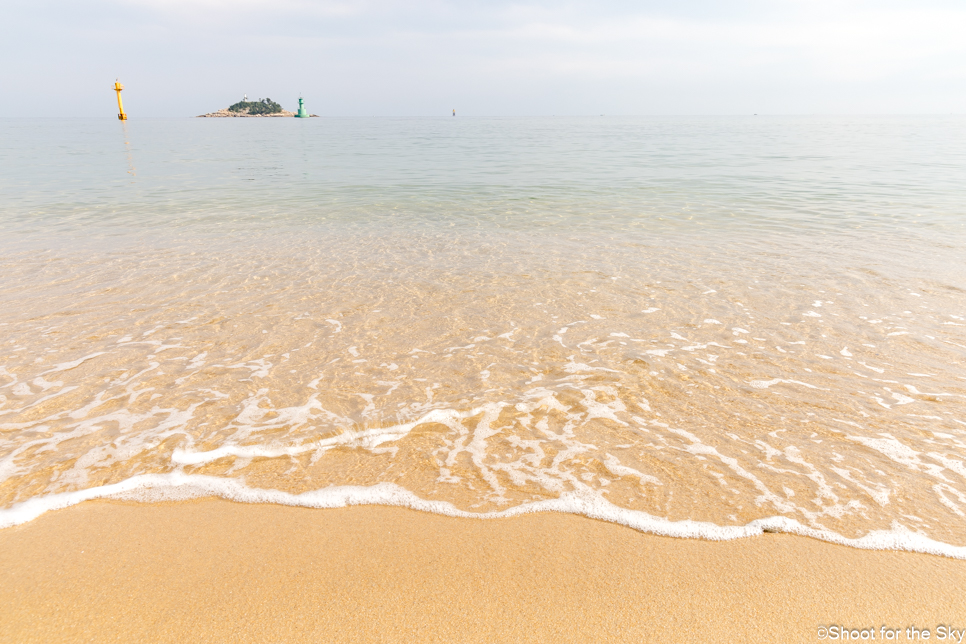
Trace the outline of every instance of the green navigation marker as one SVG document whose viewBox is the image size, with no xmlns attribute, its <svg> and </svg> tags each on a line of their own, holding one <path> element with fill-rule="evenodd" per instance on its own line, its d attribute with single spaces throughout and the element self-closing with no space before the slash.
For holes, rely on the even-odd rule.
<svg viewBox="0 0 966 644">
<path fill-rule="evenodd" d="M 304 107 L 303 102 L 304 100 L 301 96 L 298 100 L 299 102 L 299 106 L 298 111 L 296 115 L 297 118 L 308 118 L 310 115 Z"/>
</svg>

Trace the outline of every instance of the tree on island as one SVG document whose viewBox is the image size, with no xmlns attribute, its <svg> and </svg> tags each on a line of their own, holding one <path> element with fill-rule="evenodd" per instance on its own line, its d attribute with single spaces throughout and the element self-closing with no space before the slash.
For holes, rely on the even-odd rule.
<svg viewBox="0 0 966 644">
<path fill-rule="evenodd" d="M 281 105 L 273 101 L 269 97 L 258 101 L 241 101 L 232 105 L 227 109 L 231 112 L 245 112 L 251 115 L 268 114 L 278 113 L 283 111 Z"/>
</svg>

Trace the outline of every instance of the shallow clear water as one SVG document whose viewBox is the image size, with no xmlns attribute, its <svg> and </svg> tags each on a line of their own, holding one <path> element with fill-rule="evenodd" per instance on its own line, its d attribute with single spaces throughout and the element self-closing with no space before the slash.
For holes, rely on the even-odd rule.
<svg viewBox="0 0 966 644">
<path fill-rule="evenodd" d="M 966 118 L 802 118 L 721 118 L 174 120 L 0 120 L 0 493 L 0 523 L 9 524 L 91 495 L 220 494 L 234 498 L 320 505 L 370 501 L 395 502 L 456 514 L 560 508 L 670 533 L 720 537 L 747 534 L 749 524 L 880 546 L 966 553 Z"/>
</svg>

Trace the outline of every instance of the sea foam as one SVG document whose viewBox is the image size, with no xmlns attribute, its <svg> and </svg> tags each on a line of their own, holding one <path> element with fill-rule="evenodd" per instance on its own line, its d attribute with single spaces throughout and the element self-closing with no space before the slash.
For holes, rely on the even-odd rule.
<svg viewBox="0 0 966 644">
<path fill-rule="evenodd" d="M 278 490 L 253 488 L 233 479 L 174 473 L 138 475 L 114 484 L 33 498 L 0 511 L 0 529 L 26 523 L 49 511 L 65 508 L 89 500 L 101 498 L 142 502 L 181 501 L 205 497 L 217 497 L 241 503 L 264 503 L 322 509 L 366 505 L 395 506 L 452 517 L 475 519 L 507 518 L 540 512 L 555 512 L 578 515 L 621 525 L 650 534 L 672 537 L 725 541 L 778 532 L 814 538 L 832 543 L 868 550 L 894 550 L 936 555 L 966 560 L 966 547 L 947 544 L 897 526 L 891 530 L 876 530 L 858 538 L 848 538 L 831 531 L 807 527 L 790 518 L 777 516 L 758 519 L 741 526 L 725 526 L 693 520 L 672 521 L 639 511 L 620 508 L 590 490 L 564 493 L 559 498 L 527 503 L 499 512 L 477 513 L 460 510 L 450 503 L 423 499 L 396 484 L 382 483 L 371 486 L 333 486 L 299 494 L 292 494 Z"/>
</svg>

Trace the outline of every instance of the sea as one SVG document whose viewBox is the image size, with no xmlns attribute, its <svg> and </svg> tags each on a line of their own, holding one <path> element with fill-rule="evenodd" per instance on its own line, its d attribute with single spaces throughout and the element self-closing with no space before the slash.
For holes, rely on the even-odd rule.
<svg viewBox="0 0 966 644">
<path fill-rule="evenodd" d="M 21 524 L 56 509 L 97 498 L 150 502 L 206 497 L 322 508 L 370 504 L 394 505 L 474 520 L 544 511 L 569 512 L 675 538 L 731 539 L 785 531 L 861 548 L 896 549 L 966 558 L 966 116 L 811 116 L 482 118 L 138 119 L 124 122 L 111 119 L 2 119 L 0 128 L 0 528 Z"/>
</svg>

